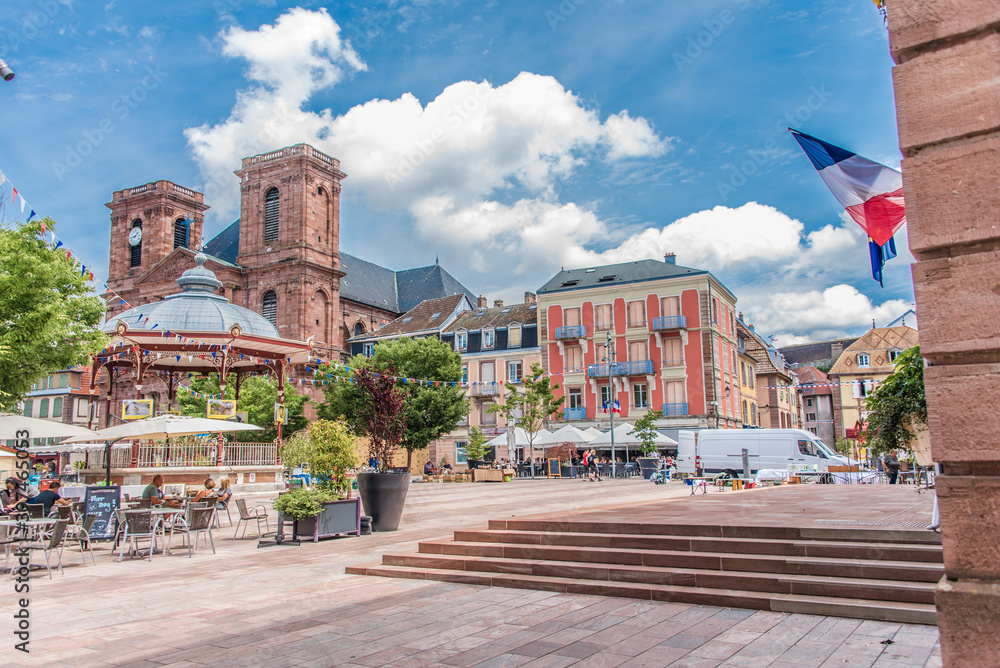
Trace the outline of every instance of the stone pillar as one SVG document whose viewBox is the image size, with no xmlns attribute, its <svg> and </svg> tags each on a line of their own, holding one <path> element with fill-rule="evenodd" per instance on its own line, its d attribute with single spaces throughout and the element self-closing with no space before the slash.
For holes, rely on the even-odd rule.
<svg viewBox="0 0 1000 668">
<path fill-rule="evenodd" d="M 1000 162 L 1000 4 L 997 0 L 888 0 L 888 14 L 896 101 L 910 246 L 917 260 L 913 272 L 922 353 L 930 363 L 925 375 L 933 453 L 943 472 L 937 481 L 946 574 L 936 593 L 943 663 L 947 666 L 1000 666 L 1000 479 L 1000 417 L 994 409 L 1000 392 Z"/>
</svg>

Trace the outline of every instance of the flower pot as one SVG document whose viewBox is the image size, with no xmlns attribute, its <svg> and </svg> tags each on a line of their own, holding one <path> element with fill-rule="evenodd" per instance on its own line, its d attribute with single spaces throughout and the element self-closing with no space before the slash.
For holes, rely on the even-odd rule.
<svg viewBox="0 0 1000 668">
<path fill-rule="evenodd" d="M 372 517 L 372 530 L 377 531 L 396 531 L 398 527 L 410 482 L 410 473 L 362 473 L 358 475 L 359 494 L 364 505 L 365 514 Z"/>
</svg>

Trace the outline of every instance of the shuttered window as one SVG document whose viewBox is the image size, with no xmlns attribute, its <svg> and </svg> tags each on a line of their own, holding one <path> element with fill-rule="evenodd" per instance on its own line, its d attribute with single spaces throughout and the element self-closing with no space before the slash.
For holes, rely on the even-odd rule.
<svg viewBox="0 0 1000 668">
<path fill-rule="evenodd" d="M 581 312 L 579 307 L 571 308 L 564 309 L 565 327 L 575 327 L 581 325 Z"/>
<path fill-rule="evenodd" d="M 662 315 L 665 317 L 675 316 L 680 315 L 679 297 L 673 296 L 675 297 L 667 297 L 661 298 L 661 305 Z"/>
<path fill-rule="evenodd" d="M 641 301 L 628 302 L 627 313 L 627 326 L 630 328 L 641 328 L 646 326 L 645 315 L 645 302 Z"/>
<path fill-rule="evenodd" d="M 277 299 L 276 295 L 273 291 L 269 291 L 263 296 L 262 311 L 262 316 L 277 328 Z"/>
<path fill-rule="evenodd" d="M 642 361 L 648 359 L 647 350 L 647 345 L 645 341 L 632 341 L 628 343 L 629 353 L 629 361 Z"/>
<path fill-rule="evenodd" d="M 595 313 L 596 316 L 595 329 L 599 331 L 612 329 L 613 322 L 612 311 L 612 305 L 607 304 L 596 306 Z"/>
<path fill-rule="evenodd" d="M 279 232 L 279 191 L 275 188 L 270 188 L 265 195 L 264 238 L 264 242 L 273 242 L 278 240 Z"/>
<path fill-rule="evenodd" d="M 568 372 L 577 371 L 581 371 L 583 366 L 582 359 L 582 350 L 580 346 L 565 346 L 565 370 Z"/>
<path fill-rule="evenodd" d="M 188 247 L 188 241 L 189 231 L 187 223 L 185 219 L 179 219 L 175 221 L 174 228 L 174 248 L 183 247 Z"/>
</svg>

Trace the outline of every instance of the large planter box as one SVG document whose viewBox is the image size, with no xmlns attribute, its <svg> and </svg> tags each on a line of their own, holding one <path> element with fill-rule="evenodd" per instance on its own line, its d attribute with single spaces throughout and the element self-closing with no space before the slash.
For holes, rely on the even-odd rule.
<svg viewBox="0 0 1000 668">
<path fill-rule="evenodd" d="M 656 472 L 659 464 L 659 459 L 655 458 L 638 458 L 638 463 L 640 468 L 641 476 L 645 479 L 650 479 L 652 475 Z"/>
<path fill-rule="evenodd" d="M 360 536 L 360 525 L 361 507 L 360 498 L 356 497 L 323 504 L 323 509 L 317 517 L 298 520 L 294 521 L 293 538 L 312 539 L 315 543 L 321 538 L 352 535 Z"/>
<path fill-rule="evenodd" d="M 474 477 L 474 482 L 502 482 L 504 473 L 501 469 L 477 469 L 473 471 Z"/>
</svg>

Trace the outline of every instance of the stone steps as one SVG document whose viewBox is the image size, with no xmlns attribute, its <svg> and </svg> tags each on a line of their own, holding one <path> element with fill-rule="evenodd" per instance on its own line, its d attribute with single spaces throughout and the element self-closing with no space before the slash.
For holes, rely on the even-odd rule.
<svg viewBox="0 0 1000 668">
<path fill-rule="evenodd" d="M 636 598 L 925 624 L 935 624 L 934 590 L 944 573 L 940 536 L 931 532 L 894 529 L 687 525 L 527 520 L 492 520 L 487 530 L 457 530 L 453 539 L 420 542 L 417 554 L 385 554 L 381 565 L 349 567 L 347 573 Z"/>
</svg>

